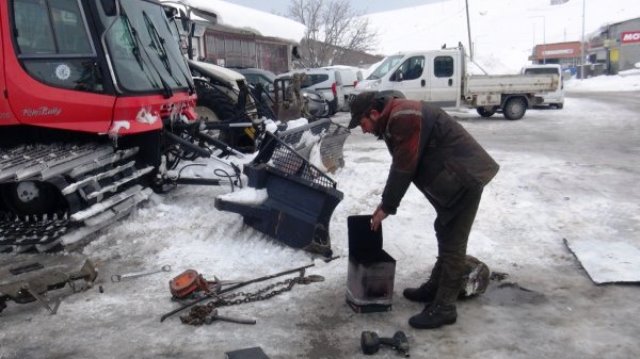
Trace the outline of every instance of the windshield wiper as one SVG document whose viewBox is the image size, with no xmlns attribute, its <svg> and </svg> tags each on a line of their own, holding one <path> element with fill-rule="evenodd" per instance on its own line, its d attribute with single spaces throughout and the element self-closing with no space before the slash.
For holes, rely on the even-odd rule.
<svg viewBox="0 0 640 359">
<path fill-rule="evenodd" d="M 134 57 L 135 55 L 135 49 L 137 49 L 138 53 L 140 48 L 149 61 L 150 65 L 158 76 L 162 85 L 164 98 L 169 98 L 173 96 L 173 92 L 171 88 L 163 78 L 162 74 L 160 72 L 156 67 L 147 51 L 143 45 L 142 47 L 142 41 L 139 36 L 138 32 L 133 25 L 126 14 L 124 9 L 121 14 L 127 22 L 127 26 L 132 36 L 134 43 Z M 140 57 L 141 61 L 142 59 L 141 55 Z"/>
<path fill-rule="evenodd" d="M 125 21 L 126 26 L 131 36 L 131 47 L 132 45 L 131 51 L 139 66 L 141 71 L 144 73 L 147 79 L 154 87 L 158 88 L 160 87 L 154 79 L 145 71 L 144 64 L 140 50 L 140 46 L 138 42 L 138 39 L 136 31 L 132 26 L 127 16 L 123 14 L 121 14 Z"/>
<path fill-rule="evenodd" d="M 159 57 L 163 63 L 164 66 L 169 74 L 176 83 L 177 85 L 182 86 L 182 82 L 174 76 L 169 59 L 169 53 L 166 48 L 165 45 L 166 40 L 161 36 L 158 30 L 153 23 L 149 17 L 146 12 L 143 11 L 143 16 L 147 29 L 152 40 L 151 44 L 158 52 Z M 192 94 L 195 90 L 195 86 L 190 79 L 190 75 L 187 75 L 178 65 L 179 71 L 180 69 L 182 75 L 186 80 L 190 91 Z M 173 59 L 175 62 L 176 60 L 174 57 Z"/>
<path fill-rule="evenodd" d="M 145 22 L 146 28 L 150 36 L 151 40 L 150 46 L 154 48 L 157 52 L 159 57 L 168 73 L 172 76 L 172 71 L 166 49 L 164 45 L 165 40 L 160 35 L 155 27 L 149 18 L 146 12 L 143 11 L 142 15 Z"/>
</svg>

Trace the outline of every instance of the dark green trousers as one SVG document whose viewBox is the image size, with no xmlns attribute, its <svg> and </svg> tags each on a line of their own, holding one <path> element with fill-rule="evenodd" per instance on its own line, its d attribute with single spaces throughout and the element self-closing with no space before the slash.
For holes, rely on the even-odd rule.
<svg viewBox="0 0 640 359">
<path fill-rule="evenodd" d="M 438 257 L 430 279 L 438 282 L 438 289 L 435 300 L 436 304 L 453 304 L 456 300 L 463 284 L 466 267 L 465 263 L 468 239 L 479 205 L 482 193 L 482 188 L 468 190 L 452 208 L 444 208 L 431 201 L 436 209 L 437 215 L 434 226 L 438 243 Z"/>
</svg>

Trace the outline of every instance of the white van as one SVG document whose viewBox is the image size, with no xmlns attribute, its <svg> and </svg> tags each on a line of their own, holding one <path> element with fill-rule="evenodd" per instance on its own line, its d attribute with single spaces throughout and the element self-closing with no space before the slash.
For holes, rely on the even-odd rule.
<svg viewBox="0 0 640 359">
<path fill-rule="evenodd" d="M 522 75 L 558 75 L 560 80 L 558 83 L 557 88 L 553 91 L 536 94 L 536 97 L 542 98 L 542 103 L 535 105 L 538 106 L 546 106 L 561 109 L 563 108 L 564 100 L 564 91 L 563 72 L 561 66 L 557 64 L 536 64 L 532 65 L 528 65 L 523 67 L 521 71 Z"/>
<path fill-rule="evenodd" d="M 292 71 L 278 75 L 278 78 L 290 76 L 294 73 L 298 73 L 302 72 L 307 75 L 301 85 L 302 90 L 307 90 L 320 92 L 329 103 L 330 111 L 330 116 L 341 110 L 344 106 L 345 99 L 343 94 L 341 74 L 336 69 L 320 68 L 308 68 Z"/>
<path fill-rule="evenodd" d="M 335 70 L 339 75 L 340 82 L 342 95 L 343 99 L 342 104 L 340 110 L 348 112 L 350 110 L 349 101 L 350 96 L 354 94 L 356 86 L 359 82 L 363 80 L 363 75 L 361 69 L 356 67 L 340 65 L 336 65 L 332 66 L 323 67 L 326 69 Z"/>
</svg>

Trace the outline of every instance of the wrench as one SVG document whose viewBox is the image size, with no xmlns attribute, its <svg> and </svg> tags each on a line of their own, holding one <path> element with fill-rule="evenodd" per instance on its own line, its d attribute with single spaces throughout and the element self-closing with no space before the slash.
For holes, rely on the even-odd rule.
<svg viewBox="0 0 640 359">
<path fill-rule="evenodd" d="M 119 282 L 124 279 L 130 279 L 149 275 L 162 272 L 167 272 L 171 271 L 171 266 L 169 265 L 163 265 L 159 270 L 155 270 L 142 272 L 122 274 L 111 275 L 111 281 L 115 283 L 115 282 Z"/>
</svg>

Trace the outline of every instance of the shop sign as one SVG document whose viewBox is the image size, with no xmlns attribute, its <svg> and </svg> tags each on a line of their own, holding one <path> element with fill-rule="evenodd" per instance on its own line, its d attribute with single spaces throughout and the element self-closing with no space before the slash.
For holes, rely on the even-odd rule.
<svg viewBox="0 0 640 359">
<path fill-rule="evenodd" d="M 542 52 L 544 56 L 563 55 L 571 55 L 574 53 L 573 49 L 556 49 L 552 50 L 546 50 Z"/>
<path fill-rule="evenodd" d="M 631 31 L 629 32 L 623 32 L 621 35 L 621 41 L 623 44 L 640 42 L 640 31 Z"/>
</svg>

